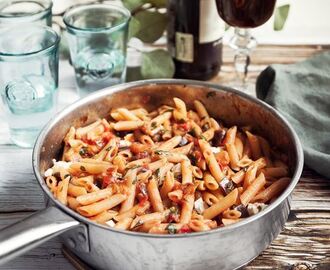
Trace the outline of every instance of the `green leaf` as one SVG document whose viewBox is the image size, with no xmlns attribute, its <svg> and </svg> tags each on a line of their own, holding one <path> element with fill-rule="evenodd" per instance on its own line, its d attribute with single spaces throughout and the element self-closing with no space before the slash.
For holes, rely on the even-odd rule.
<svg viewBox="0 0 330 270">
<path fill-rule="evenodd" d="M 167 5 L 167 0 L 147 0 L 144 2 L 147 2 L 153 5 L 158 8 L 166 7 Z"/>
<path fill-rule="evenodd" d="M 275 31 L 279 31 L 283 29 L 289 13 L 290 7 L 290 6 L 288 3 L 287 5 L 283 5 L 276 8 L 274 18 L 274 23 L 273 27 Z"/>
<path fill-rule="evenodd" d="M 126 82 L 128 82 L 142 80 L 143 78 L 141 74 L 141 68 L 140 66 L 134 67 L 129 67 L 128 65 L 126 75 Z"/>
<path fill-rule="evenodd" d="M 147 79 L 158 78 L 172 78 L 174 74 L 175 68 L 172 58 L 168 52 L 164 50 L 159 49 L 154 51 L 150 52 L 143 53 L 142 58 L 141 73 L 143 77 L 143 78 Z"/>
<path fill-rule="evenodd" d="M 166 28 L 167 24 L 167 18 L 166 14 L 159 13 L 158 11 L 151 11 L 143 10 L 145 11 L 138 12 L 134 17 L 139 21 L 140 25 L 140 30 L 136 35 L 137 38 L 146 43 L 152 43 L 159 39 L 163 34 Z"/>
<path fill-rule="evenodd" d="M 125 7 L 131 11 L 143 5 L 146 2 L 143 0 L 122 0 L 123 3 Z"/>
<path fill-rule="evenodd" d="M 136 18 L 132 17 L 129 24 L 129 28 L 128 39 L 129 41 L 132 37 L 136 36 L 136 35 L 140 30 L 140 23 Z"/>
</svg>

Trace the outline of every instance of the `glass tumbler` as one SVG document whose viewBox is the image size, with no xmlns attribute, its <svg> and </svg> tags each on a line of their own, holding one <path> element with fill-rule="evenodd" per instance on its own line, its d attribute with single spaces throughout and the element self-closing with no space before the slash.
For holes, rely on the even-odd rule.
<svg viewBox="0 0 330 270">
<path fill-rule="evenodd" d="M 26 23 L 37 23 L 41 25 L 50 26 L 52 25 L 52 6 L 53 4 L 51 0 L 0 0 L 0 27 L 7 27 L 11 25 Z"/>
<path fill-rule="evenodd" d="M 56 111 L 57 99 L 58 77 L 58 47 L 60 38 L 55 31 L 48 27 L 31 24 L 23 27 L 17 27 L 5 28 L 0 30 L 0 91 L 4 115 L 9 125 L 11 140 L 20 147 L 32 147 L 40 130 Z"/>
<path fill-rule="evenodd" d="M 75 70 L 76 81 L 78 92 L 81 97 L 85 96 L 94 91 L 123 82 L 126 75 L 126 51 L 127 45 L 128 25 L 130 18 L 130 12 L 125 8 L 120 6 L 109 4 L 87 4 L 73 7 L 66 12 L 63 18 L 67 28 L 67 38 L 70 50 L 71 60 Z"/>
</svg>

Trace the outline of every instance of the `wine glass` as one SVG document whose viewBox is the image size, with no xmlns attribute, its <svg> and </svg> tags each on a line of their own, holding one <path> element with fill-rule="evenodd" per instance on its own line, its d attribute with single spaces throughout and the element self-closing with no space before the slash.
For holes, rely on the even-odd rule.
<svg viewBox="0 0 330 270">
<path fill-rule="evenodd" d="M 255 28 L 265 23 L 272 16 L 275 6 L 276 0 L 216 0 L 217 8 L 220 17 L 229 25 L 235 27 L 235 34 L 231 39 L 229 45 L 235 50 L 234 63 L 238 81 L 238 85 L 236 85 L 239 89 L 247 91 L 247 87 L 246 78 L 247 80 L 248 67 L 250 63 L 250 52 L 257 44 L 256 39 L 251 35 L 250 28 Z"/>
</svg>

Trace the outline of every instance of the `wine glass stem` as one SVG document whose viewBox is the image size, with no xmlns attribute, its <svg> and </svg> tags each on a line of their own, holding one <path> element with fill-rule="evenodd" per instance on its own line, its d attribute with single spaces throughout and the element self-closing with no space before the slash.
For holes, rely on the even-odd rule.
<svg viewBox="0 0 330 270">
<path fill-rule="evenodd" d="M 249 29 L 241 28 L 235 28 L 235 35 L 231 38 L 230 42 L 230 46 L 235 50 L 234 63 L 235 68 L 237 76 L 237 78 L 242 85 L 244 86 L 246 82 L 248 72 L 248 68 L 250 63 L 250 53 L 252 49 L 256 46 L 256 41 L 254 37 L 252 37 Z"/>
</svg>

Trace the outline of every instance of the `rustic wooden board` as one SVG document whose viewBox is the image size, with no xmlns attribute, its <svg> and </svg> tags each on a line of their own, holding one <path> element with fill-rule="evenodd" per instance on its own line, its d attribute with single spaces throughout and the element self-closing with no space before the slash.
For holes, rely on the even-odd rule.
<svg viewBox="0 0 330 270">
<path fill-rule="evenodd" d="M 264 251 L 261 255 L 243 269 L 249 270 L 256 269 L 286 269 L 316 269 L 323 270 L 330 269 L 330 180 L 320 176 L 312 170 L 305 168 L 302 178 L 293 193 L 292 211 L 283 231 L 272 244 L 269 248 Z M 8 138 L 8 129 L 4 122 L 0 121 L 0 228 L 7 226 L 44 207 L 42 191 L 34 178 L 31 162 L 32 150 L 19 148 L 11 144 Z M 261 46 L 253 53 L 252 58 L 251 72 L 249 77 L 252 83 L 261 70 L 269 64 L 276 63 L 293 63 L 304 59 L 325 49 L 330 49 L 330 46 L 314 45 L 316 46 Z M 66 269 L 70 270 L 74 268 L 62 254 L 60 241 L 53 239 L 7 264 L 0 267 L 0 269 Z M 233 77 L 232 52 L 229 48 L 224 47 L 224 65 L 218 77 L 212 81 L 224 83 Z M 66 88 L 65 93 L 73 92 L 73 84 L 67 74 L 61 74 Z"/>
</svg>

